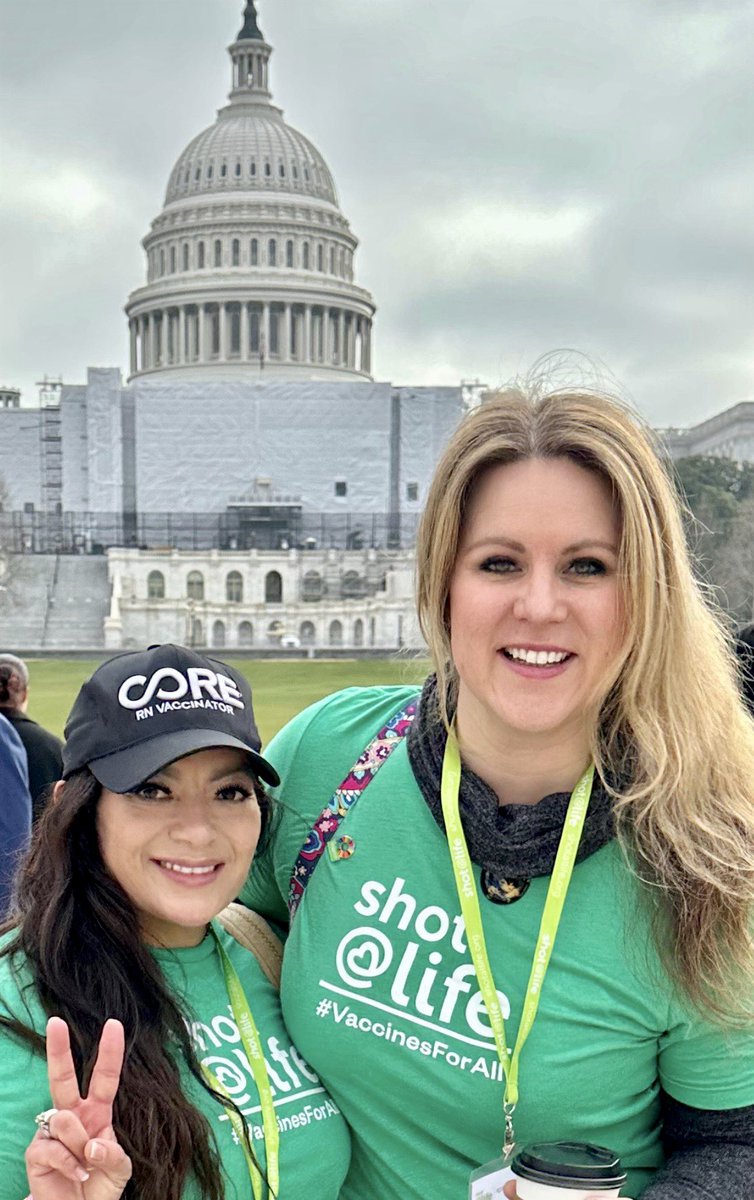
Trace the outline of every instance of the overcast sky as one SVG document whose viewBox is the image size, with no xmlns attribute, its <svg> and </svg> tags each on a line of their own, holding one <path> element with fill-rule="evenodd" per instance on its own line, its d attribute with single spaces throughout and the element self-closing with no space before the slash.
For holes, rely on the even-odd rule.
<svg viewBox="0 0 754 1200">
<path fill-rule="evenodd" d="M 273 46 L 271 89 L 287 120 L 316 143 L 334 173 L 343 210 L 360 240 L 355 277 L 377 300 L 375 377 L 399 383 L 452 384 L 474 376 L 494 385 L 527 368 L 539 354 L 556 347 L 575 347 L 609 367 L 638 407 L 656 424 L 688 424 L 754 395 L 754 90 L 752 86 L 753 0 L 258 0 L 260 26 Z M 0 383 L 21 386 L 28 404 L 43 373 L 82 383 L 88 365 L 127 365 L 127 328 L 122 309 L 129 292 L 145 280 L 141 239 L 160 210 L 170 169 L 189 139 L 212 122 L 230 87 L 230 60 L 224 50 L 240 29 L 243 0 L 0 0 L 0 264 Z"/>
</svg>

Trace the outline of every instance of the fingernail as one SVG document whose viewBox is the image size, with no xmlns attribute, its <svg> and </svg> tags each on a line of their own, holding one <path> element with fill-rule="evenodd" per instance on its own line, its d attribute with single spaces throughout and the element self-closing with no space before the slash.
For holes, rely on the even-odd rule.
<svg viewBox="0 0 754 1200">
<path fill-rule="evenodd" d="M 101 1143 L 94 1141 L 88 1149 L 88 1156 L 91 1161 L 101 1161 L 105 1156 L 105 1150 Z"/>
<path fill-rule="evenodd" d="M 82 1183 L 88 1181 L 89 1177 L 89 1173 L 82 1168 L 76 1168 L 75 1173 L 77 1179 Z"/>
</svg>

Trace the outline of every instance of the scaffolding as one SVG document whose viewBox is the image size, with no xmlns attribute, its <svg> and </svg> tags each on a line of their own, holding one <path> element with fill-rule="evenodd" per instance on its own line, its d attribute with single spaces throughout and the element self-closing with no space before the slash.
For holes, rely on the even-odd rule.
<svg viewBox="0 0 754 1200">
<path fill-rule="evenodd" d="M 40 488 L 43 510 L 49 513 L 62 513 L 62 437 L 60 399 L 63 383 L 62 378 L 51 379 L 46 376 L 36 385 L 39 389 L 40 419 Z"/>
</svg>

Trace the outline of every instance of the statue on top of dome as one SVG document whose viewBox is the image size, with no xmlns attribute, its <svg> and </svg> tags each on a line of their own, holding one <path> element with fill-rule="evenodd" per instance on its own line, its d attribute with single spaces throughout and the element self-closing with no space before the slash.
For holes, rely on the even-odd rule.
<svg viewBox="0 0 754 1200">
<path fill-rule="evenodd" d="M 251 39 L 264 41 L 264 36 L 259 28 L 257 15 L 254 0 L 248 0 L 244 13 L 244 24 L 237 37 L 237 41 Z"/>
</svg>

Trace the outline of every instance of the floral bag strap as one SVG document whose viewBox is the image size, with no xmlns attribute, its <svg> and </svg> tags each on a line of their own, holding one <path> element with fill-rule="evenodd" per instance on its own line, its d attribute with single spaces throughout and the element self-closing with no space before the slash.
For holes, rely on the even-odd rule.
<svg viewBox="0 0 754 1200">
<path fill-rule="evenodd" d="M 308 883 L 318 863 L 347 813 L 355 804 L 380 768 L 406 736 L 413 722 L 418 706 L 418 697 L 401 707 L 386 723 L 369 743 L 316 819 L 297 857 L 291 876 L 288 900 L 289 915 L 292 922 Z M 330 854 L 335 848 L 335 857 L 348 857 L 345 839 L 338 839 L 345 843 L 339 852 L 336 842 L 330 849 Z"/>
</svg>

